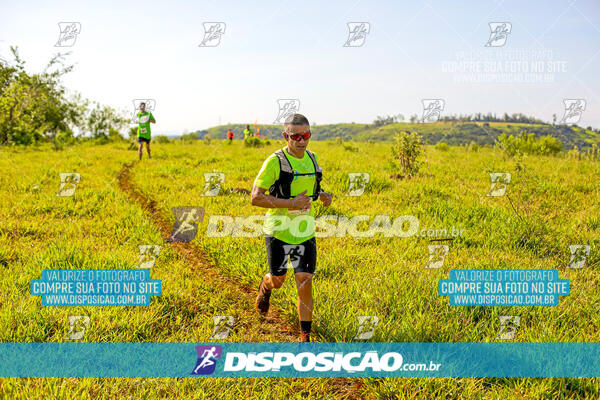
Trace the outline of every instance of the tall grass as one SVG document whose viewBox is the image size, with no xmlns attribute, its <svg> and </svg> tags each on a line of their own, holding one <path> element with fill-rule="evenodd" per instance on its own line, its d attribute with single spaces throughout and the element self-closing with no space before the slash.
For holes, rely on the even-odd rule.
<svg viewBox="0 0 600 400">
<path fill-rule="evenodd" d="M 316 215 L 414 215 L 420 220 L 420 229 L 464 228 L 464 234 L 450 243 L 450 252 L 441 270 L 424 269 L 428 258 L 427 237 L 319 238 L 317 270 L 314 281 L 315 309 L 313 327 L 323 341 L 352 341 L 357 332 L 358 315 L 376 315 L 381 320 L 371 341 L 448 342 L 496 342 L 500 315 L 520 315 L 522 321 L 513 341 L 600 341 L 599 294 L 596 287 L 600 238 L 600 193 L 594 179 L 600 174 L 600 163 L 561 157 L 528 156 L 518 160 L 504 157 L 500 150 L 481 148 L 476 152 L 454 147 L 449 152 L 427 147 L 427 174 L 421 172 L 408 181 L 391 179 L 391 171 L 384 167 L 392 154 L 389 145 L 358 143 L 359 151 L 346 151 L 342 144 L 311 142 L 309 148 L 317 153 L 324 173 L 323 188 L 335 195 L 331 208 L 315 203 Z M 44 148 L 34 151 L 0 150 L 0 216 L 0 336 L 2 341 L 65 341 L 68 315 L 87 314 L 92 319 L 84 341 L 207 341 L 212 329 L 212 315 L 235 315 L 239 323 L 229 340 L 277 340 L 277 332 L 261 332 L 249 323 L 251 308 L 231 289 L 209 286 L 180 253 L 162 242 L 161 234 L 145 212 L 117 187 L 116 178 L 123 165 L 138 157 L 124 145 L 77 146 L 57 152 Z M 133 184 L 155 202 L 159 211 L 174 223 L 171 206 L 203 206 L 207 215 L 192 246 L 207 255 L 222 274 L 242 285 L 255 287 L 268 268 L 263 238 L 205 237 L 208 215 L 241 216 L 263 214 L 266 210 L 250 206 L 250 196 L 231 191 L 237 188 L 250 189 L 263 160 L 283 144 L 277 141 L 260 148 L 247 148 L 240 142 L 183 143 L 176 142 L 153 145 L 153 156 L 132 167 Z M 294 397 L 310 394 L 330 398 L 340 393 L 328 379 L 243 379 L 22 379 L 0 379 L 0 398 L 33 398 L 53 394 L 71 398 L 164 397 L 232 398 L 254 394 L 257 398 Z M 39 299 L 29 295 L 29 282 L 48 268 L 135 268 L 139 244 L 164 244 L 151 277 L 163 280 L 163 295 L 153 299 L 150 307 L 42 307 Z M 450 307 L 446 298 L 437 295 L 437 282 L 456 268 L 559 268 L 560 277 L 571 280 L 571 295 L 561 298 L 558 307 Z M 593 398 L 599 396 L 598 379 L 413 379 L 360 379 L 352 389 L 358 398 Z M 270 298 L 282 311 L 289 324 L 297 324 L 295 284 L 290 280 Z M 505 198 L 485 197 L 490 187 L 489 172 L 510 172 L 513 176 Z M 59 172 L 79 172 L 82 178 L 74 197 L 56 197 Z M 589 244 L 592 252 L 583 270 L 567 270 L 570 244 Z M 223 172 L 226 176 L 222 196 L 202 197 L 205 172 Z M 349 172 L 369 172 L 370 182 L 362 197 L 347 197 Z"/>
</svg>

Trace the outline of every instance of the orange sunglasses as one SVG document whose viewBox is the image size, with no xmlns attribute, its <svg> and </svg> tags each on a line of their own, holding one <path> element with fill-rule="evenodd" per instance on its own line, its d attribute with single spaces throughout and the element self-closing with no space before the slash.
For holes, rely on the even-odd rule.
<svg viewBox="0 0 600 400">
<path fill-rule="evenodd" d="M 311 132 L 310 131 L 298 133 L 291 134 L 291 135 L 284 131 L 283 133 L 287 136 L 289 136 L 292 140 L 296 141 L 300 141 L 302 137 L 306 142 L 311 136 Z"/>
</svg>

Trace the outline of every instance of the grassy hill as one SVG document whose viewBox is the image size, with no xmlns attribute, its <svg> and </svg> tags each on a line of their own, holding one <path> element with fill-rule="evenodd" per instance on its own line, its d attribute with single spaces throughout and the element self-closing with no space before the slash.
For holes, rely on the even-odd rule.
<svg viewBox="0 0 600 400">
<path fill-rule="evenodd" d="M 450 145 L 463 145 L 474 142 L 480 145 L 493 145 L 495 139 L 502 133 L 510 134 L 517 136 L 525 130 L 531 133 L 535 133 L 537 137 L 544 136 L 553 136 L 561 141 L 564 149 L 581 148 L 591 147 L 593 143 L 600 144 L 600 133 L 576 126 L 540 124 L 493 122 L 447 122 L 425 123 L 409 123 L 399 122 L 377 127 L 370 124 L 346 123 L 311 126 L 314 140 L 333 140 L 337 138 L 348 141 L 361 141 L 388 142 L 393 140 L 394 133 L 401 131 L 417 132 L 427 141 L 432 144 L 444 141 Z M 245 125 L 241 124 L 228 124 L 214 127 L 207 129 L 213 139 L 224 139 L 228 129 L 233 129 L 236 139 L 242 138 Z M 281 137 L 282 125 L 260 125 L 260 133 L 270 138 L 277 139 Z"/>
</svg>

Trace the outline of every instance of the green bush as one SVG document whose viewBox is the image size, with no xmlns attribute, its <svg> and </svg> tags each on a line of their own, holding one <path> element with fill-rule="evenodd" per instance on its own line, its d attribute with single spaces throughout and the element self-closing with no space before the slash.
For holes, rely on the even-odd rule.
<svg viewBox="0 0 600 400">
<path fill-rule="evenodd" d="M 54 138 L 53 143 L 55 151 L 56 150 L 63 150 L 65 146 L 69 146 L 74 144 L 78 142 L 78 139 L 74 137 L 73 136 L 70 132 L 59 132 Z"/>
<path fill-rule="evenodd" d="M 500 148 L 508 155 L 512 157 L 518 154 L 549 155 L 555 155 L 562 150 L 562 143 L 557 139 L 551 136 L 543 136 L 538 139 L 534 133 L 529 133 L 526 131 L 522 131 L 518 137 L 511 135 L 501 134 L 496 141 L 496 146 Z"/>
<path fill-rule="evenodd" d="M 580 153 L 577 147 L 574 147 L 572 150 L 568 151 L 567 156 L 568 158 L 572 159 L 581 160 L 582 156 L 582 155 L 581 151 Z"/>
<path fill-rule="evenodd" d="M 263 147 L 266 143 L 259 138 L 257 137 L 251 137 L 244 139 L 244 146 L 247 147 Z"/>
<path fill-rule="evenodd" d="M 467 148 L 469 152 L 470 151 L 472 152 L 476 152 L 478 151 L 480 147 L 476 142 L 472 141 L 471 141 Z"/>
<path fill-rule="evenodd" d="M 186 134 L 182 134 L 179 138 L 179 140 L 184 141 L 192 141 L 197 140 L 198 133 L 188 133 Z"/>
<path fill-rule="evenodd" d="M 442 151 L 448 151 L 450 148 L 448 144 L 444 142 L 440 142 L 435 145 L 435 147 L 436 149 Z"/>
<path fill-rule="evenodd" d="M 138 125 L 134 127 L 130 127 L 128 132 L 130 140 L 137 140 Z"/>
<path fill-rule="evenodd" d="M 153 138 L 156 143 L 160 143 L 162 144 L 166 143 L 170 143 L 170 139 L 167 136 L 163 135 L 158 135 Z"/>
<path fill-rule="evenodd" d="M 402 175 L 410 177 L 416 175 L 419 169 L 421 163 L 419 158 L 423 153 L 422 137 L 416 133 L 408 133 L 403 131 L 395 134 L 395 142 L 392 147 L 392 152 L 395 162 L 399 162 L 402 169 Z"/>
<path fill-rule="evenodd" d="M 343 146 L 344 150 L 352 152 L 358 152 L 359 149 L 351 144 L 343 144 Z"/>
<path fill-rule="evenodd" d="M 590 149 L 585 153 L 587 158 L 594 161 L 599 160 L 600 160 L 600 150 L 597 144 L 594 143 Z"/>
</svg>

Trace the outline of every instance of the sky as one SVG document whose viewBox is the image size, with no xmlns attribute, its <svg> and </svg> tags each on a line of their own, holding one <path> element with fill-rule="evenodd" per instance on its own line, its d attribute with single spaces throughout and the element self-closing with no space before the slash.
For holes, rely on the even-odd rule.
<svg viewBox="0 0 600 400">
<path fill-rule="evenodd" d="M 8 47 L 16 45 L 30 72 L 40 72 L 54 53 L 70 52 L 67 61 L 76 67 L 64 79 L 65 87 L 91 99 L 132 113 L 134 99 L 153 99 L 156 103 L 153 134 L 178 134 L 227 123 L 273 123 L 278 117 L 278 99 L 298 99 L 300 111 L 314 124 L 349 122 L 371 123 L 378 115 L 423 115 L 423 99 L 443 99 L 442 115 L 476 113 L 522 113 L 548 121 L 564 117 L 564 99 L 584 99 L 585 107 L 578 125 L 600 127 L 600 1 L 590 1 L 364 1 L 197 1 L 93 2 L 71 1 L 2 1 L 0 17 L 0 58 L 9 59 Z M 60 35 L 59 22 L 79 22 L 80 30 L 71 47 L 56 47 Z M 201 47 L 205 34 L 204 23 L 223 22 L 225 33 Z M 511 30 L 505 37 L 490 41 L 490 23 L 507 23 Z M 363 22 L 367 35 L 349 42 L 349 23 Z"/>
</svg>

